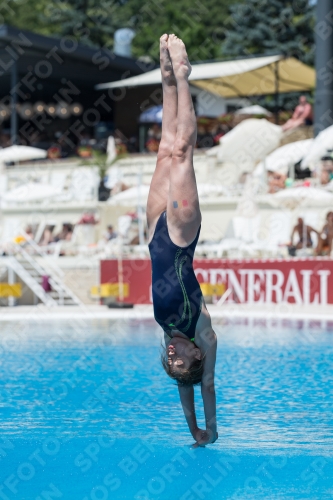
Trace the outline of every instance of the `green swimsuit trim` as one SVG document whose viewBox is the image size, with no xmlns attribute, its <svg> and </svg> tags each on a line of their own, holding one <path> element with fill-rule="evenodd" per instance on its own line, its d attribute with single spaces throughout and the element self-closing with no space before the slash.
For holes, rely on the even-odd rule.
<svg viewBox="0 0 333 500">
<path fill-rule="evenodd" d="M 180 285 L 182 290 L 184 301 L 184 306 L 183 313 L 180 319 L 175 323 L 171 323 L 167 326 L 172 327 L 176 327 L 183 322 L 188 312 L 189 319 L 187 325 L 181 330 L 184 334 L 190 327 L 192 322 L 192 312 L 189 299 L 186 290 L 182 277 L 182 268 L 187 259 L 187 256 L 183 256 L 179 262 L 179 258 L 182 252 L 182 249 L 178 249 L 176 253 L 174 262 L 176 274 Z M 202 301 L 201 299 L 200 310 L 202 306 Z M 194 342 L 194 338 L 189 339 Z M 171 337 L 167 334 L 171 338 Z"/>
<path fill-rule="evenodd" d="M 179 257 L 182 253 L 182 249 L 178 249 L 175 256 L 175 269 L 178 280 L 182 290 L 184 301 L 184 306 L 183 313 L 179 321 L 177 321 L 177 325 L 183 322 L 188 312 L 189 320 L 187 324 L 181 331 L 185 332 L 190 328 L 192 320 L 192 312 L 189 299 L 186 290 L 182 277 L 182 268 L 187 259 L 187 256 L 183 256 L 178 263 Z"/>
</svg>

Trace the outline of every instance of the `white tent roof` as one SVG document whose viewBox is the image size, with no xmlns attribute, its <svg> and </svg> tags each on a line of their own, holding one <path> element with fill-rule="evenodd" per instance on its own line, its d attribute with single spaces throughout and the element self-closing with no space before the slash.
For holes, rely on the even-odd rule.
<svg viewBox="0 0 333 500">
<path fill-rule="evenodd" d="M 193 65 L 189 80 L 205 90 L 227 97 L 232 97 L 242 95 L 255 95 L 270 94 L 275 92 L 275 63 L 278 63 L 279 87 L 279 92 L 304 91 L 315 87 L 315 71 L 294 58 L 284 59 L 282 55 L 260 57 L 229 61 L 198 64 Z M 140 86 L 157 84 L 161 83 L 160 67 L 141 75 L 113 82 L 96 85 L 97 89 Z"/>
<path fill-rule="evenodd" d="M 13 162 L 29 160 L 42 159 L 47 158 L 47 151 L 38 148 L 27 146 L 18 145 L 15 145 L 0 149 L 0 163 L 4 162 L 8 162 L 12 161 Z"/>
<path fill-rule="evenodd" d="M 42 200 L 54 197 L 61 194 L 61 190 L 52 185 L 39 183 L 33 183 L 31 182 L 20 186 L 4 194 L 3 199 L 8 202 L 23 203 L 30 201 Z"/>
<path fill-rule="evenodd" d="M 238 109 L 235 113 L 235 115 L 261 115 L 272 116 L 271 112 L 265 108 L 259 105 L 250 105 L 252 106 L 248 106 Z"/>
</svg>

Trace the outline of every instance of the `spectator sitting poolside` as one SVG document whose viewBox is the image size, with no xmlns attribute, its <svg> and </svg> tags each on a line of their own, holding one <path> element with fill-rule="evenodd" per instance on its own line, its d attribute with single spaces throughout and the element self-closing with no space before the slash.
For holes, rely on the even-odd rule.
<svg viewBox="0 0 333 500">
<path fill-rule="evenodd" d="M 333 160 L 332 156 L 329 151 L 325 156 L 321 158 L 321 162 L 320 177 L 320 182 L 322 185 L 326 185 L 330 183 L 333 178 Z"/>
<path fill-rule="evenodd" d="M 32 227 L 29 225 L 28 225 L 25 230 L 25 239 L 28 240 L 32 240 L 34 237 L 34 235 Z"/>
<path fill-rule="evenodd" d="M 107 241 L 109 241 L 113 239 L 117 238 L 118 235 L 117 232 L 115 232 L 112 225 L 108 225 L 107 227 L 107 231 L 104 234 L 104 239 Z"/>
<path fill-rule="evenodd" d="M 326 219 L 326 223 L 323 228 L 318 238 L 318 244 L 316 250 L 316 255 L 321 256 L 330 255 L 332 249 L 333 233 L 333 212 L 331 211 L 327 213 Z"/>
<path fill-rule="evenodd" d="M 67 233 L 65 236 L 65 241 L 71 241 L 73 234 L 73 226 L 72 224 L 68 224 L 68 228 Z"/>
<path fill-rule="evenodd" d="M 285 173 L 281 171 L 269 171 L 267 175 L 268 181 L 268 193 L 275 193 L 285 188 L 286 181 L 287 177 L 286 173 Z"/>
<path fill-rule="evenodd" d="M 45 227 L 41 240 L 39 244 L 42 246 L 46 246 L 53 242 L 53 240 L 54 242 L 52 233 L 55 226 L 49 225 Z"/>
<path fill-rule="evenodd" d="M 296 250 L 304 248 L 313 248 L 313 242 L 311 236 L 312 231 L 318 235 L 319 235 L 318 231 L 308 225 L 304 224 L 303 218 L 298 218 L 298 222 L 294 227 L 291 236 L 291 243 L 289 246 L 289 254 L 294 257 Z M 296 245 L 293 245 L 293 238 L 297 232 L 299 240 Z"/>
<path fill-rule="evenodd" d="M 25 227 L 24 234 L 19 234 L 13 239 L 14 243 L 21 245 L 25 245 L 27 241 L 33 240 L 34 238 L 34 234 L 31 226 L 29 225 Z"/>
<path fill-rule="evenodd" d="M 70 241 L 72 237 L 73 229 L 73 228 L 72 224 L 68 223 L 63 223 L 63 225 L 62 229 L 59 234 L 55 236 L 54 241 L 56 242 L 61 240 Z"/>
<path fill-rule="evenodd" d="M 110 189 L 105 186 L 103 178 L 100 182 L 98 190 L 98 200 L 101 201 L 107 201 L 110 196 Z"/>
<path fill-rule="evenodd" d="M 312 105 L 307 102 L 307 97 L 303 95 L 304 96 L 300 96 L 298 106 L 296 107 L 292 116 L 282 127 L 282 129 L 284 132 L 288 130 L 296 128 L 302 125 L 313 125 L 313 116 Z"/>
</svg>

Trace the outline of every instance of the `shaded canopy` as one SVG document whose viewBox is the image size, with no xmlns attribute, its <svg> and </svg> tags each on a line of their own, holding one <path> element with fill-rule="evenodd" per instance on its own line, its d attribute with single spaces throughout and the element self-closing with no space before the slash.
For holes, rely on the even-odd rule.
<svg viewBox="0 0 333 500">
<path fill-rule="evenodd" d="M 315 88 L 315 70 L 294 58 L 285 58 L 281 55 L 276 55 L 221 62 L 198 64 L 192 66 L 192 72 L 189 79 L 194 85 L 202 89 L 224 97 L 249 96 L 269 94 L 299 91 L 307 91 Z M 159 68 L 141 75 L 113 82 L 97 85 L 97 89 L 150 85 L 162 83 Z"/>
</svg>

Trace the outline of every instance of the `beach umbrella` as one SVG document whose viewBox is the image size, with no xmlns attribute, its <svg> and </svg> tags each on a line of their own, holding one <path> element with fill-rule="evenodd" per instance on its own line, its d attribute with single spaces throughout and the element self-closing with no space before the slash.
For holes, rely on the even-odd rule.
<svg viewBox="0 0 333 500">
<path fill-rule="evenodd" d="M 6 148 L 0 149 L 0 163 L 9 162 L 16 162 L 21 161 L 32 160 L 43 159 L 47 157 L 47 151 L 37 148 L 26 146 L 14 145 Z"/>
<path fill-rule="evenodd" d="M 133 206 L 137 205 L 138 201 L 139 196 L 141 206 L 147 203 L 147 201 L 149 190 L 149 185 L 143 185 L 139 186 L 137 185 L 125 190 L 110 197 L 107 202 L 108 204 L 113 205 Z"/>
<path fill-rule="evenodd" d="M 326 185 L 325 186 L 325 190 L 332 191 L 333 191 L 333 180 L 332 180 Z"/>
<path fill-rule="evenodd" d="M 242 195 L 239 201 L 237 206 L 235 215 L 238 217 L 248 219 L 248 224 L 251 225 L 250 220 L 255 219 L 258 214 L 258 206 L 255 200 L 256 192 L 258 185 L 257 181 L 252 176 L 248 176 L 245 183 L 244 187 L 242 190 Z"/>
<path fill-rule="evenodd" d="M 306 155 L 303 159 L 301 163 L 301 168 L 304 169 L 308 167 L 313 170 L 315 166 L 328 150 L 333 149 L 333 125 L 320 132 L 318 135 L 313 141 L 311 147 Z"/>
<path fill-rule="evenodd" d="M 116 185 L 118 183 L 122 181 L 123 179 L 123 172 L 121 168 L 113 165 L 113 166 L 109 168 L 106 172 L 106 178 L 104 182 L 105 187 L 109 189 L 113 189 Z"/>
<path fill-rule="evenodd" d="M 261 115 L 272 116 L 272 113 L 270 112 L 265 108 L 259 105 L 251 105 L 253 106 L 248 106 L 237 110 L 234 115 Z"/>
<path fill-rule="evenodd" d="M 287 144 L 278 148 L 267 156 L 264 161 L 260 162 L 256 168 L 254 174 L 258 175 L 262 174 L 264 166 L 267 171 L 278 172 L 287 175 L 289 167 L 300 161 L 309 151 L 313 143 L 313 139 L 306 139 Z"/>
<path fill-rule="evenodd" d="M 140 123 L 162 123 L 163 110 L 163 106 L 162 105 L 158 105 L 150 108 L 146 110 L 140 115 L 139 120 Z"/>
<path fill-rule="evenodd" d="M 108 137 L 107 146 L 107 164 L 110 164 L 116 159 L 117 155 L 115 140 L 116 139 L 112 136 L 110 136 Z"/>
<path fill-rule="evenodd" d="M 211 154 L 215 154 L 220 162 L 230 162 L 236 166 L 239 172 L 252 172 L 256 163 L 264 158 L 271 152 L 278 147 L 282 133 L 281 127 L 273 124 L 264 119 L 251 119 L 251 118 L 241 122 L 228 133 L 221 137 L 219 146 L 213 148 Z"/>
<path fill-rule="evenodd" d="M 314 206 L 318 207 L 331 205 L 333 208 L 333 194 L 323 189 L 310 187 L 297 187 L 282 190 L 276 193 L 267 196 L 266 201 L 275 207 L 288 208 L 292 210 L 298 207 Z"/>
<path fill-rule="evenodd" d="M 8 202 L 25 203 L 25 202 L 42 200 L 55 197 L 61 193 L 61 189 L 58 188 L 49 184 L 37 183 L 33 183 L 32 182 L 22 185 L 4 194 L 2 198 L 3 200 Z"/>
<path fill-rule="evenodd" d="M 218 196 L 223 195 L 227 196 L 231 194 L 230 193 L 229 190 L 222 185 L 216 184 L 202 183 L 198 183 L 197 186 L 198 194 L 200 198 L 203 198 L 213 196 Z"/>
<path fill-rule="evenodd" d="M 111 205 L 115 205 L 132 206 L 140 204 L 140 206 L 146 205 L 150 187 L 151 186 L 142 184 L 140 187 L 140 185 L 134 186 L 113 196 L 110 197 L 107 203 Z M 203 183 L 199 183 L 197 186 L 199 198 L 203 198 L 213 196 L 228 195 L 228 191 L 224 186 L 220 185 L 209 184 Z"/>
</svg>

